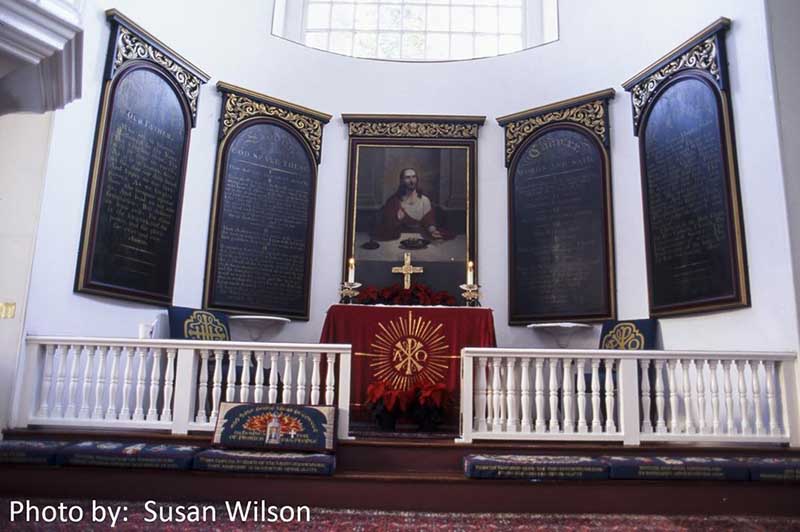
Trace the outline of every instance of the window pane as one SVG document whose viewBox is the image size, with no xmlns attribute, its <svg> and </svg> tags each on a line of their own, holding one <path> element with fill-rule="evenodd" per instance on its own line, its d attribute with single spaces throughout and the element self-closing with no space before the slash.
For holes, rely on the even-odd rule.
<svg viewBox="0 0 800 532">
<path fill-rule="evenodd" d="M 404 7 L 403 16 L 403 29 L 407 31 L 410 30 L 425 30 L 425 6 L 408 5 Z"/>
<path fill-rule="evenodd" d="M 499 41 L 499 53 L 508 53 L 520 50 L 522 48 L 521 35 L 501 35 Z"/>
<path fill-rule="evenodd" d="M 469 7 L 452 7 L 452 18 L 451 31 L 465 31 L 472 32 L 474 27 L 473 20 L 473 8 Z"/>
<path fill-rule="evenodd" d="M 329 50 L 338 53 L 349 55 L 352 53 L 353 41 L 353 35 L 349 32 L 331 32 L 330 37 L 330 43 Z"/>
<path fill-rule="evenodd" d="M 328 32 L 307 32 L 305 36 L 305 44 L 311 47 L 326 50 L 328 42 Z"/>
<path fill-rule="evenodd" d="M 427 19 L 427 29 L 430 31 L 449 31 L 450 12 L 449 7 L 439 6 L 431 6 L 428 8 Z"/>
<path fill-rule="evenodd" d="M 308 9 L 308 13 L 306 21 L 306 27 L 309 29 L 320 29 L 329 27 L 330 5 L 328 4 L 309 4 Z"/>
<path fill-rule="evenodd" d="M 449 59 L 449 34 L 445 33 L 428 33 L 426 41 L 426 59 L 433 60 L 442 60 Z"/>
<path fill-rule="evenodd" d="M 360 32 L 355 34 L 353 54 L 359 57 L 375 57 L 377 54 L 377 33 L 362 33 Z"/>
<path fill-rule="evenodd" d="M 401 6 L 393 6 L 386 5 L 380 6 L 379 17 L 379 29 L 394 29 L 399 30 L 401 27 Z"/>
<path fill-rule="evenodd" d="M 522 25 L 522 20 L 521 9 L 517 8 L 500 8 L 499 11 L 500 32 L 505 33 L 521 33 Z"/>
<path fill-rule="evenodd" d="M 334 29 L 349 29 L 353 27 L 354 12 L 354 8 L 352 4 L 345 4 L 341 5 L 335 5 L 332 7 L 331 26 Z"/>
<path fill-rule="evenodd" d="M 472 34 L 451 34 L 451 43 L 450 59 L 461 59 L 473 57 L 473 41 L 474 39 Z"/>
<path fill-rule="evenodd" d="M 476 10 L 475 31 L 485 33 L 497 33 L 498 15 L 497 8 L 491 7 L 478 7 Z"/>
<path fill-rule="evenodd" d="M 498 37 L 494 35 L 478 35 L 475 42 L 476 48 L 476 57 L 487 57 L 497 55 L 498 51 Z"/>
<path fill-rule="evenodd" d="M 407 33 L 403 35 L 402 42 L 402 57 L 405 59 L 423 59 L 424 57 L 425 38 L 423 33 Z"/>
<path fill-rule="evenodd" d="M 378 35 L 378 57 L 388 59 L 399 59 L 401 50 L 401 33 L 383 33 Z"/>
<path fill-rule="evenodd" d="M 377 6 L 373 5 L 357 5 L 355 13 L 355 28 L 360 29 L 373 30 L 377 28 L 378 14 Z"/>
</svg>

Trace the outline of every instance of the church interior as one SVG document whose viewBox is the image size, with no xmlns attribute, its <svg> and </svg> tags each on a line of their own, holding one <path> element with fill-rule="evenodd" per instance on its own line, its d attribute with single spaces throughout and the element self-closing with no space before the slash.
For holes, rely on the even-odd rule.
<svg viewBox="0 0 800 532">
<path fill-rule="evenodd" d="M 800 6 L 792 0 L 675 0 L 668 2 L 549 0 L 168 0 L 0 0 L 0 520 L 7 527 L 123 519 L 133 530 L 156 523 L 290 523 L 310 507 L 307 529 L 478 529 L 491 520 L 504 528 L 555 527 L 693 529 L 800 529 L 800 363 L 800 110 L 797 97 Z M 235 502 L 253 504 L 253 511 L 230 512 Z"/>
</svg>

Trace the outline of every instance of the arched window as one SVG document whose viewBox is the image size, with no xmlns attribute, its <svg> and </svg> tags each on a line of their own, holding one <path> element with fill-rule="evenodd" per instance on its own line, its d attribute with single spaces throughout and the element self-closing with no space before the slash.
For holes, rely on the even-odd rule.
<svg viewBox="0 0 800 532">
<path fill-rule="evenodd" d="M 484 57 L 513 52 L 557 39 L 557 0 L 276 0 L 273 24 L 273 33 L 315 48 L 357 57 L 414 61 L 433 61 Z"/>
</svg>

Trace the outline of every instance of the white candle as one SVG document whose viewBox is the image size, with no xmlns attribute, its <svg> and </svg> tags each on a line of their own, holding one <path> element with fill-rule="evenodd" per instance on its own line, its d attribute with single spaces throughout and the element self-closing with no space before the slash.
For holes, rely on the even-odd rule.
<svg viewBox="0 0 800 532">
<path fill-rule="evenodd" d="M 355 269 L 355 262 L 354 258 L 350 257 L 348 261 L 348 273 L 347 282 L 350 283 L 354 283 Z"/>
<path fill-rule="evenodd" d="M 467 284 L 470 285 L 474 284 L 474 265 L 473 261 L 469 261 L 467 267 Z"/>
</svg>

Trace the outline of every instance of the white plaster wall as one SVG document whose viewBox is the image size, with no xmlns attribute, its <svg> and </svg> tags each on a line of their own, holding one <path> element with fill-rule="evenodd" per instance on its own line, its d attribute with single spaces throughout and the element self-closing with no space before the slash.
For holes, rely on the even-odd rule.
<svg viewBox="0 0 800 532">
<path fill-rule="evenodd" d="M 240 0 L 235 3 L 183 0 L 156 3 L 131 0 L 116 0 L 113 5 L 213 76 L 202 92 L 197 127 L 193 130 L 187 172 L 174 303 L 179 305 L 200 306 L 220 100 L 213 85 L 219 79 L 336 115 L 325 129 L 322 163 L 319 175 L 310 322 L 289 324 L 268 339 L 284 341 L 317 341 L 327 307 L 336 301 L 342 252 L 347 164 L 347 132 L 338 115 L 344 113 L 486 114 L 479 141 L 479 267 L 484 305 L 494 308 L 499 344 L 505 346 L 538 346 L 550 342 L 526 329 L 507 327 L 506 172 L 503 163 L 503 135 L 495 117 L 609 87 L 616 87 L 721 15 L 733 19 L 728 46 L 753 308 L 662 321 L 665 348 L 797 349 L 797 326 L 786 211 L 763 2 L 748 0 L 675 0 L 667 2 L 561 0 L 560 42 L 503 57 L 466 62 L 426 64 L 380 62 L 342 57 L 310 49 L 268 35 L 272 1 Z M 72 293 L 72 287 L 108 30 L 102 10 L 112 5 L 88 0 L 85 6 L 84 98 L 55 114 L 54 134 L 32 281 L 27 327 L 29 333 L 135 337 L 138 322 L 152 320 L 162 309 Z M 633 136 L 629 95 L 619 92 L 611 107 L 613 185 L 619 317 L 636 318 L 648 315 L 637 139 Z M 591 335 L 578 340 L 588 347 L 596 342 Z"/>
<path fill-rule="evenodd" d="M 25 318 L 28 288 L 40 210 L 52 121 L 52 114 L 25 114 L 19 113 L 0 117 L 0 203 L 0 297 L 0 302 L 16 302 L 16 313 L 13 319 L 0 319 L 0 427 L 4 427 L 9 404 Z"/>
</svg>

